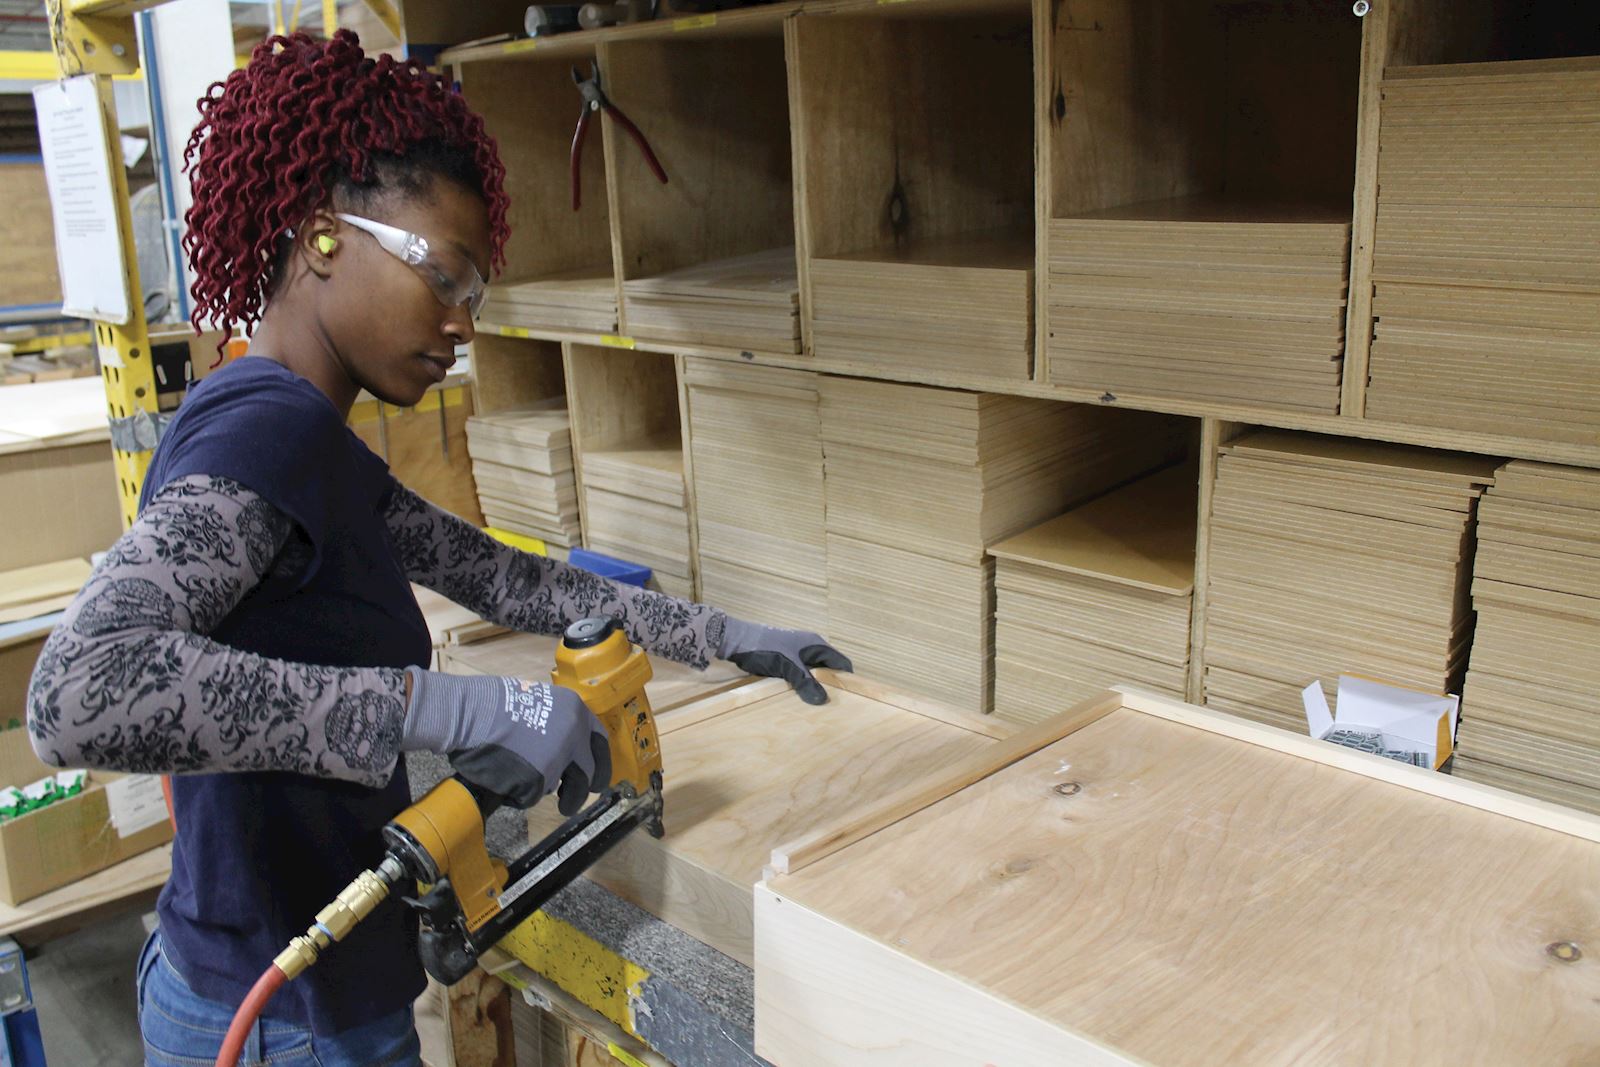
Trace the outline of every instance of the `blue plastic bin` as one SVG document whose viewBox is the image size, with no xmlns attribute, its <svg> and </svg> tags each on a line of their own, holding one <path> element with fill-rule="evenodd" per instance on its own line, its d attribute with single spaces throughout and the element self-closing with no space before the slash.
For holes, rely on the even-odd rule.
<svg viewBox="0 0 1600 1067">
<path fill-rule="evenodd" d="M 568 560 L 570 564 L 600 576 L 623 583 L 643 587 L 652 576 L 652 569 L 580 548 L 571 548 Z"/>
</svg>

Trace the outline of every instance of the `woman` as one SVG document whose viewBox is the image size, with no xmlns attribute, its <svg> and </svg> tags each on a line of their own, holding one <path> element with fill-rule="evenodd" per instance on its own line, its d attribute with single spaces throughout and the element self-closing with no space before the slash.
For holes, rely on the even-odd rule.
<svg viewBox="0 0 1600 1067">
<path fill-rule="evenodd" d="M 45 646 L 29 690 L 28 723 L 38 755 L 56 765 L 171 774 L 178 834 L 156 934 L 141 957 L 138 988 L 148 1064 L 210 1063 L 235 1006 L 271 959 L 357 873 L 381 859 L 380 828 L 411 799 L 399 754 L 416 749 L 449 755 L 457 773 L 525 808 L 553 791 L 564 814 L 610 782 L 606 735 L 575 693 L 542 683 L 429 673 L 430 639 L 408 582 L 419 582 L 505 626 L 548 635 L 589 614 L 613 615 L 648 652 L 703 668 L 717 656 L 753 673 L 784 676 L 813 704 L 826 698 L 806 666 L 850 667 L 819 635 L 743 623 L 714 609 L 602 580 L 563 564 L 510 549 L 407 491 L 344 425 L 359 390 L 410 407 L 447 373 L 508 237 L 502 166 L 481 121 L 441 79 L 407 63 L 365 59 L 353 33 L 322 45 L 303 35 L 273 38 L 201 102 L 202 120 L 187 148 L 195 196 L 185 243 L 195 274 L 196 320 L 250 331 L 249 353 L 195 386 L 154 453 L 139 517 L 99 566 Z M 424 987 L 411 917 L 391 900 L 313 969 L 280 992 L 246 1046 L 247 1063 L 419 1064 L 410 1005 Z"/>
</svg>

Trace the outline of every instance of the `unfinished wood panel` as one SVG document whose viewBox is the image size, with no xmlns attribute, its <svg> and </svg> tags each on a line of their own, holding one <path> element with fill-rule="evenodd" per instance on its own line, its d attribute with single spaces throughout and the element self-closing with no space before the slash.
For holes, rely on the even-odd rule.
<svg viewBox="0 0 1600 1067">
<path fill-rule="evenodd" d="M 752 892 L 776 845 L 851 811 L 992 742 L 992 725 L 914 700 L 900 700 L 893 692 L 875 688 L 871 697 L 856 692 L 853 677 L 823 672 L 830 702 L 820 706 L 805 705 L 783 682 L 758 683 L 710 699 L 730 709 L 678 728 L 672 715 L 662 718 L 666 835 L 660 841 L 636 832 L 607 854 L 588 874 L 593 880 L 737 960 L 752 963 Z M 534 837 L 549 831 L 538 809 L 533 809 Z M 694 717 L 698 706 L 690 704 L 673 715 Z"/>
<path fill-rule="evenodd" d="M 982 13 L 919 12 L 915 5 L 895 16 L 803 15 L 795 20 L 790 51 L 801 208 L 811 351 L 910 367 L 968 363 L 977 373 L 1027 378 L 1031 349 L 1033 170 L 1031 14 L 1021 5 L 988 5 Z M 895 313 L 895 304 L 916 309 L 915 317 Z"/>
<path fill-rule="evenodd" d="M 674 359 L 653 353 L 567 343 L 565 347 L 567 392 L 575 442 L 581 467 L 582 458 L 587 452 L 621 451 L 646 442 L 678 441 L 680 430 Z"/>
<path fill-rule="evenodd" d="M 1600 1055 L 1600 1017 L 1589 1009 L 1600 990 L 1600 971 L 1560 959 L 1559 945 L 1587 946 L 1600 928 L 1600 821 L 1533 806 L 1514 815 L 1497 810 L 1504 795 L 1410 768 L 1365 769 L 1386 762 L 1255 727 L 1230 732 L 1222 716 L 1151 697 L 1118 711 L 790 876 L 772 875 L 757 892 L 757 1052 L 778 1064 L 952 1064 L 986 1062 L 1201 1064 L 1232 1062 L 1406 1064 L 1423 1061 L 1580 1063 Z M 1283 931 L 1295 931 L 1295 951 L 1285 951 Z"/>
<path fill-rule="evenodd" d="M 1207 418 L 1202 420 L 1198 455 L 1199 479 L 1198 485 L 1194 585 L 1195 594 L 1192 599 L 1189 643 L 1190 657 L 1186 699 L 1193 704 L 1205 704 L 1204 674 L 1205 668 L 1206 601 L 1205 592 L 1209 583 L 1209 548 L 1211 536 L 1211 512 L 1216 480 L 1217 460 L 1221 447 L 1246 431 L 1242 424 Z"/>
<path fill-rule="evenodd" d="M 1276 5 L 1172 2 L 1118 3 L 1109 1 L 1055 4 L 1045 120 L 1049 133 L 1050 210 L 1047 299 L 1045 379 L 1126 396 L 1191 396 L 1250 405 L 1285 405 L 1333 414 L 1338 407 L 1361 40 L 1361 22 L 1334 4 L 1303 2 Z"/>
<path fill-rule="evenodd" d="M 630 138 L 616 139 L 616 217 L 625 297 L 624 326 L 629 335 L 764 350 L 797 352 L 796 268 L 787 81 L 781 25 L 774 23 L 749 36 L 676 35 L 666 40 L 616 41 L 602 47 L 607 92 L 648 137 L 668 176 L 669 184 L 661 185 Z"/>
<path fill-rule="evenodd" d="M 1182 425 L 1160 417 L 1006 396 L 829 377 L 820 383 L 825 472 L 829 633 L 863 673 L 971 711 L 988 712 L 993 708 L 993 561 L 984 555 L 988 545 L 1182 454 Z"/>
<path fill-rule="evenodd" d="M 1472 596 L 1477 618 L 1472 659 L 1462 694 L 1463 720 L 1459 730 L 1455 768 L 1459 775 L 1600 813 L 1600 575 L 1600 472 L 1515 461 L 1502 468 L 1480 506 Z"/>
<path fill-rule="evenodd" d="M 490 524 L 501 530 L 544 541 L 546 545 L 568 548 L 581 542 L 581 525 L 569 419 L 565 398 L 560 396 L 523 409 L 474 418 L 467 423 L 467 442 L 481 507 Z"/>
<path fill-rule="evenodd" d="M 523 59 L 462 65 L 462 90 L 471 106 L 483 117 L 487 132 L 496 139 L 511 203 L 507 220 L 511 229 L 504 268 L 494 280 L 483 316 L 489 323 L 538 329 L 577 329 L 592 333 L 612 332 L 616 323 L 615 280 L 602 128 L 610 119 L 592 119 L 582 163 L 581 210 L 572 209 L 569 170 L 570 147 L 583 102 L 571 78 L 572 61 Z M 588 59 L 578 61 L 587 76 Z"/>
</svg>

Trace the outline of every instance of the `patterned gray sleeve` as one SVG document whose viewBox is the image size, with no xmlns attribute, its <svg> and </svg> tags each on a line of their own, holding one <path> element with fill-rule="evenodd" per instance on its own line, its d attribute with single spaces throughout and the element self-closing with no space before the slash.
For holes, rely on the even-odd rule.
<svg viewBox="0 0 1600 1067">
<path fill-rule="evenodd" d="M 605 579 L 563 562 L 513 549 L 459 518 L 431 504 L 397 483 L 386 517 L 388 528 L 408 577 L 497 624 L 528 633 L 558 634 L 572 621 L 597 614 L 618 619 L 633 642 L 649 652 L 703 670 L 709 665 L 721 645 L 726 616 L 718 609 Z"/>
<path fill-rule="evenodd" d="M 163 487 L 96 568 L 46 643 L 30 683 L 26 717 L 35 751 L 49 764 L 134 772 L 286 771 L 383 786 L 395 767 L 405 708 L 404 672 L 387 668 L 334 668 L 271 659 L 222 645 L 206 636 L 269 574 L 296 575 L 310 557 L 303 535 L 283 513 L 238 483 L 222 478 L 190 475 Z"/>
</svg>

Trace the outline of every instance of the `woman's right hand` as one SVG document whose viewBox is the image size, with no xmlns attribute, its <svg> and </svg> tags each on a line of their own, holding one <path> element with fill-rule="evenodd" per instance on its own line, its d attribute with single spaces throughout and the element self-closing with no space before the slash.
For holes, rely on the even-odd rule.
<svg viewBox="0 0 1600 1067">
<path fill-rule="evenodd" d="M 466 677 L 408 668 L 410 696 L 400 748 L 431 751 L 447 755 L 458 775 L 519 808 L 531 807 L 549 792 L 557 792 L 559 812 L 569 816 L 581 809 L 587 796 L 610 786 L 611 764 L 607 731 L 574 691 L 548 684 L 507 677 L 484 676 Z"/>
</svg>

